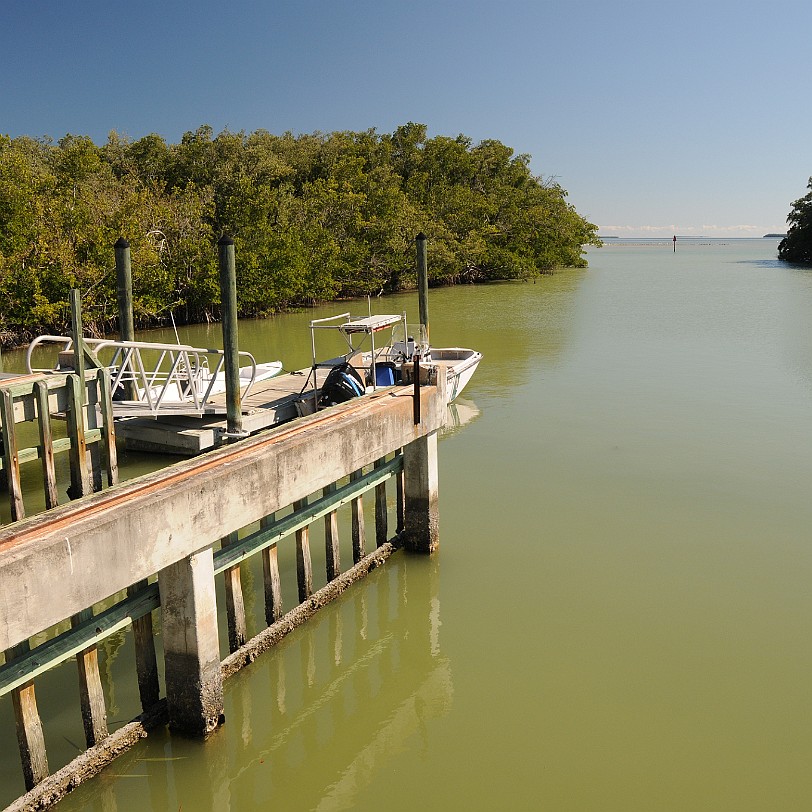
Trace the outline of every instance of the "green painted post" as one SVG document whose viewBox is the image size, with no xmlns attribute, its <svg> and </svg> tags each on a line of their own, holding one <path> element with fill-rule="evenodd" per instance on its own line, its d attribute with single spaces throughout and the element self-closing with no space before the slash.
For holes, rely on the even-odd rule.
<svg viewBox="0 0 812 812">
<path fill-rule="evenodd" d="M 69 298 L 71 314 L 71 334 L 73 343 L 74 365 L 74 372 L 78 376 L 81 386 L 81 405 L 85 404 L 87 396 L 85 378 L 85 358 L 83 344 L 83 331 L 81 301 L 80 291 L 72 288 L 69 292 Z"/>
<path fill-rule="evenodd" d="M 134 329 L 132 283 L 130 244 L 125 238 L 120 237 L 114 245 L 117 282 L 117 296 L 119 316 L 119 332 L 121 341 L 135 341 Z"/>
<path fill-rule="evenodd" d="M 227 438 L 233 441 L 243 436 L 241 401 L 239 382 L 237 308 L 235 251 L 234 242 L 230 237 L 224 235 L 218 242 L 222 319 L 223 344 L 225 355 L 225 371 L 227 418 Z"/>
<path fill-rule="evenodd" d="M 419 313 L 420 323 L 423 328 L 425 335 L 425 341 L 429 343 L 429 325 L 428 292 L 427 249 L 427 238 L 421 231 L 416 238 L 418 287 L 419 299 Z"/>
<path fill-rule="evenodd" d="M 129 242 L 121 236 L 114 245 L 117 282 L 117 297 L 119 320 L 119 333 L 121 341 L 135 341 L 133 309 L 132 282 L 130 247 Z M 136 400 L 135 382 L 127 379 L 124 383 L 125 397 L 129 400 Z"/>
</svg>

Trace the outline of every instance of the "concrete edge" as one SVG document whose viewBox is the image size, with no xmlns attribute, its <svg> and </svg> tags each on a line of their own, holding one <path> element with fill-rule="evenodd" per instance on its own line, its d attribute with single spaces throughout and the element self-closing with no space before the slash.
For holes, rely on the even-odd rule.
<svg viewBox="0 0 812 812">
<path fill-rule="evenodd" d="M 150 731 L 167 724 L 168 720 L 167 704 L 165 698 L 156 704 L 149 712 L 143 714 L 110 735 L 100 744 L 90 748 L 41 782 L 41 783 L 9 805 L 4 812 L 30 812 L 48 809 L 81 784 L 100 773 L 102 769 L 112 763 L 117 757 L 130 749 L 140 740 L 147 737 Z"/>
</svg>

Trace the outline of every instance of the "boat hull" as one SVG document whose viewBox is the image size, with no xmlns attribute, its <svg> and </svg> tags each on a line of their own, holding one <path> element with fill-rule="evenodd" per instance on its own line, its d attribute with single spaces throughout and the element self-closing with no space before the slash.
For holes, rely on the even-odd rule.
<svg viewBox="0 0 812 812">
<path fill-rule="evenodd" d="M 467 348 L 452 347 L 454 348 L 432 348 L 430 352 L 430 360 L 423 362 L 424 365 L 445 369 L 447 377 L 447 402 L 451 403 L 456 399 L 466 386 L 473 376 L 482 358 L 482 354 L 474 350 Z"/>
</svg>

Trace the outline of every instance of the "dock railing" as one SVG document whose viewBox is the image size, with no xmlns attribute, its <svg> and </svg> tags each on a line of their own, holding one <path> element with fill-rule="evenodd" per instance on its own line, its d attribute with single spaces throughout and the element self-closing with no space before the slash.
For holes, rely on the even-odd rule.
<svg viewBox="0 0 812 812">
<path fill-rule="evenodd" d="M 110 378 L 106 370 L 87 370 L 83 384 L 78 375 L 69 373 L 20 375 L 0 385 L 0 423 L 2 427 L 2 455 L 0 466 L 8 494 L 10 518 L 14 522 L 26 516 L 21 466 L 41 461 L 44 508 L 49 509 L 59 504 L 59 490 L 54 456 L 66 453 L 70 459 L 70 487 L 66 490 L 69 498 L 76 498 L 102 488 L 105 477 L 109 486 L 118 480 L 116 447 L 113 420 Z M 66 426 L 66 436 L 58 437 L 54 422 Z M 34 438 L 31 429 L 35 424 L 38 429 Z"/>
</svg>

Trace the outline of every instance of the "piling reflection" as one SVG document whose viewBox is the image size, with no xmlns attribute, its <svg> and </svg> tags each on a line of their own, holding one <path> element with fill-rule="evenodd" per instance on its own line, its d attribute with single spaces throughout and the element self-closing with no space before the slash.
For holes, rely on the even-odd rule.
<svg viewBox="0 0 812 812">
<path fill-rule="evenodd" d="M 447 713 L 454 695 L 450 660 L 443 655 L 440 631 L 440 562 L 401 553 L 335 602 L 226 684 L 226 724 L 204 744 L 158 733 L 114 764 L 106 778 L 79 788 L 62 803 L 65 809 L 97 808 L 106 812 L 149 809 L 248 810 L 269 808 L 352 809 L 360 793 L 383 771 L 391 770 L 399 752 L 424 747 L 426 723 Z M 128 778 L 114 782 L 113 774 Z"/>
</svg>

